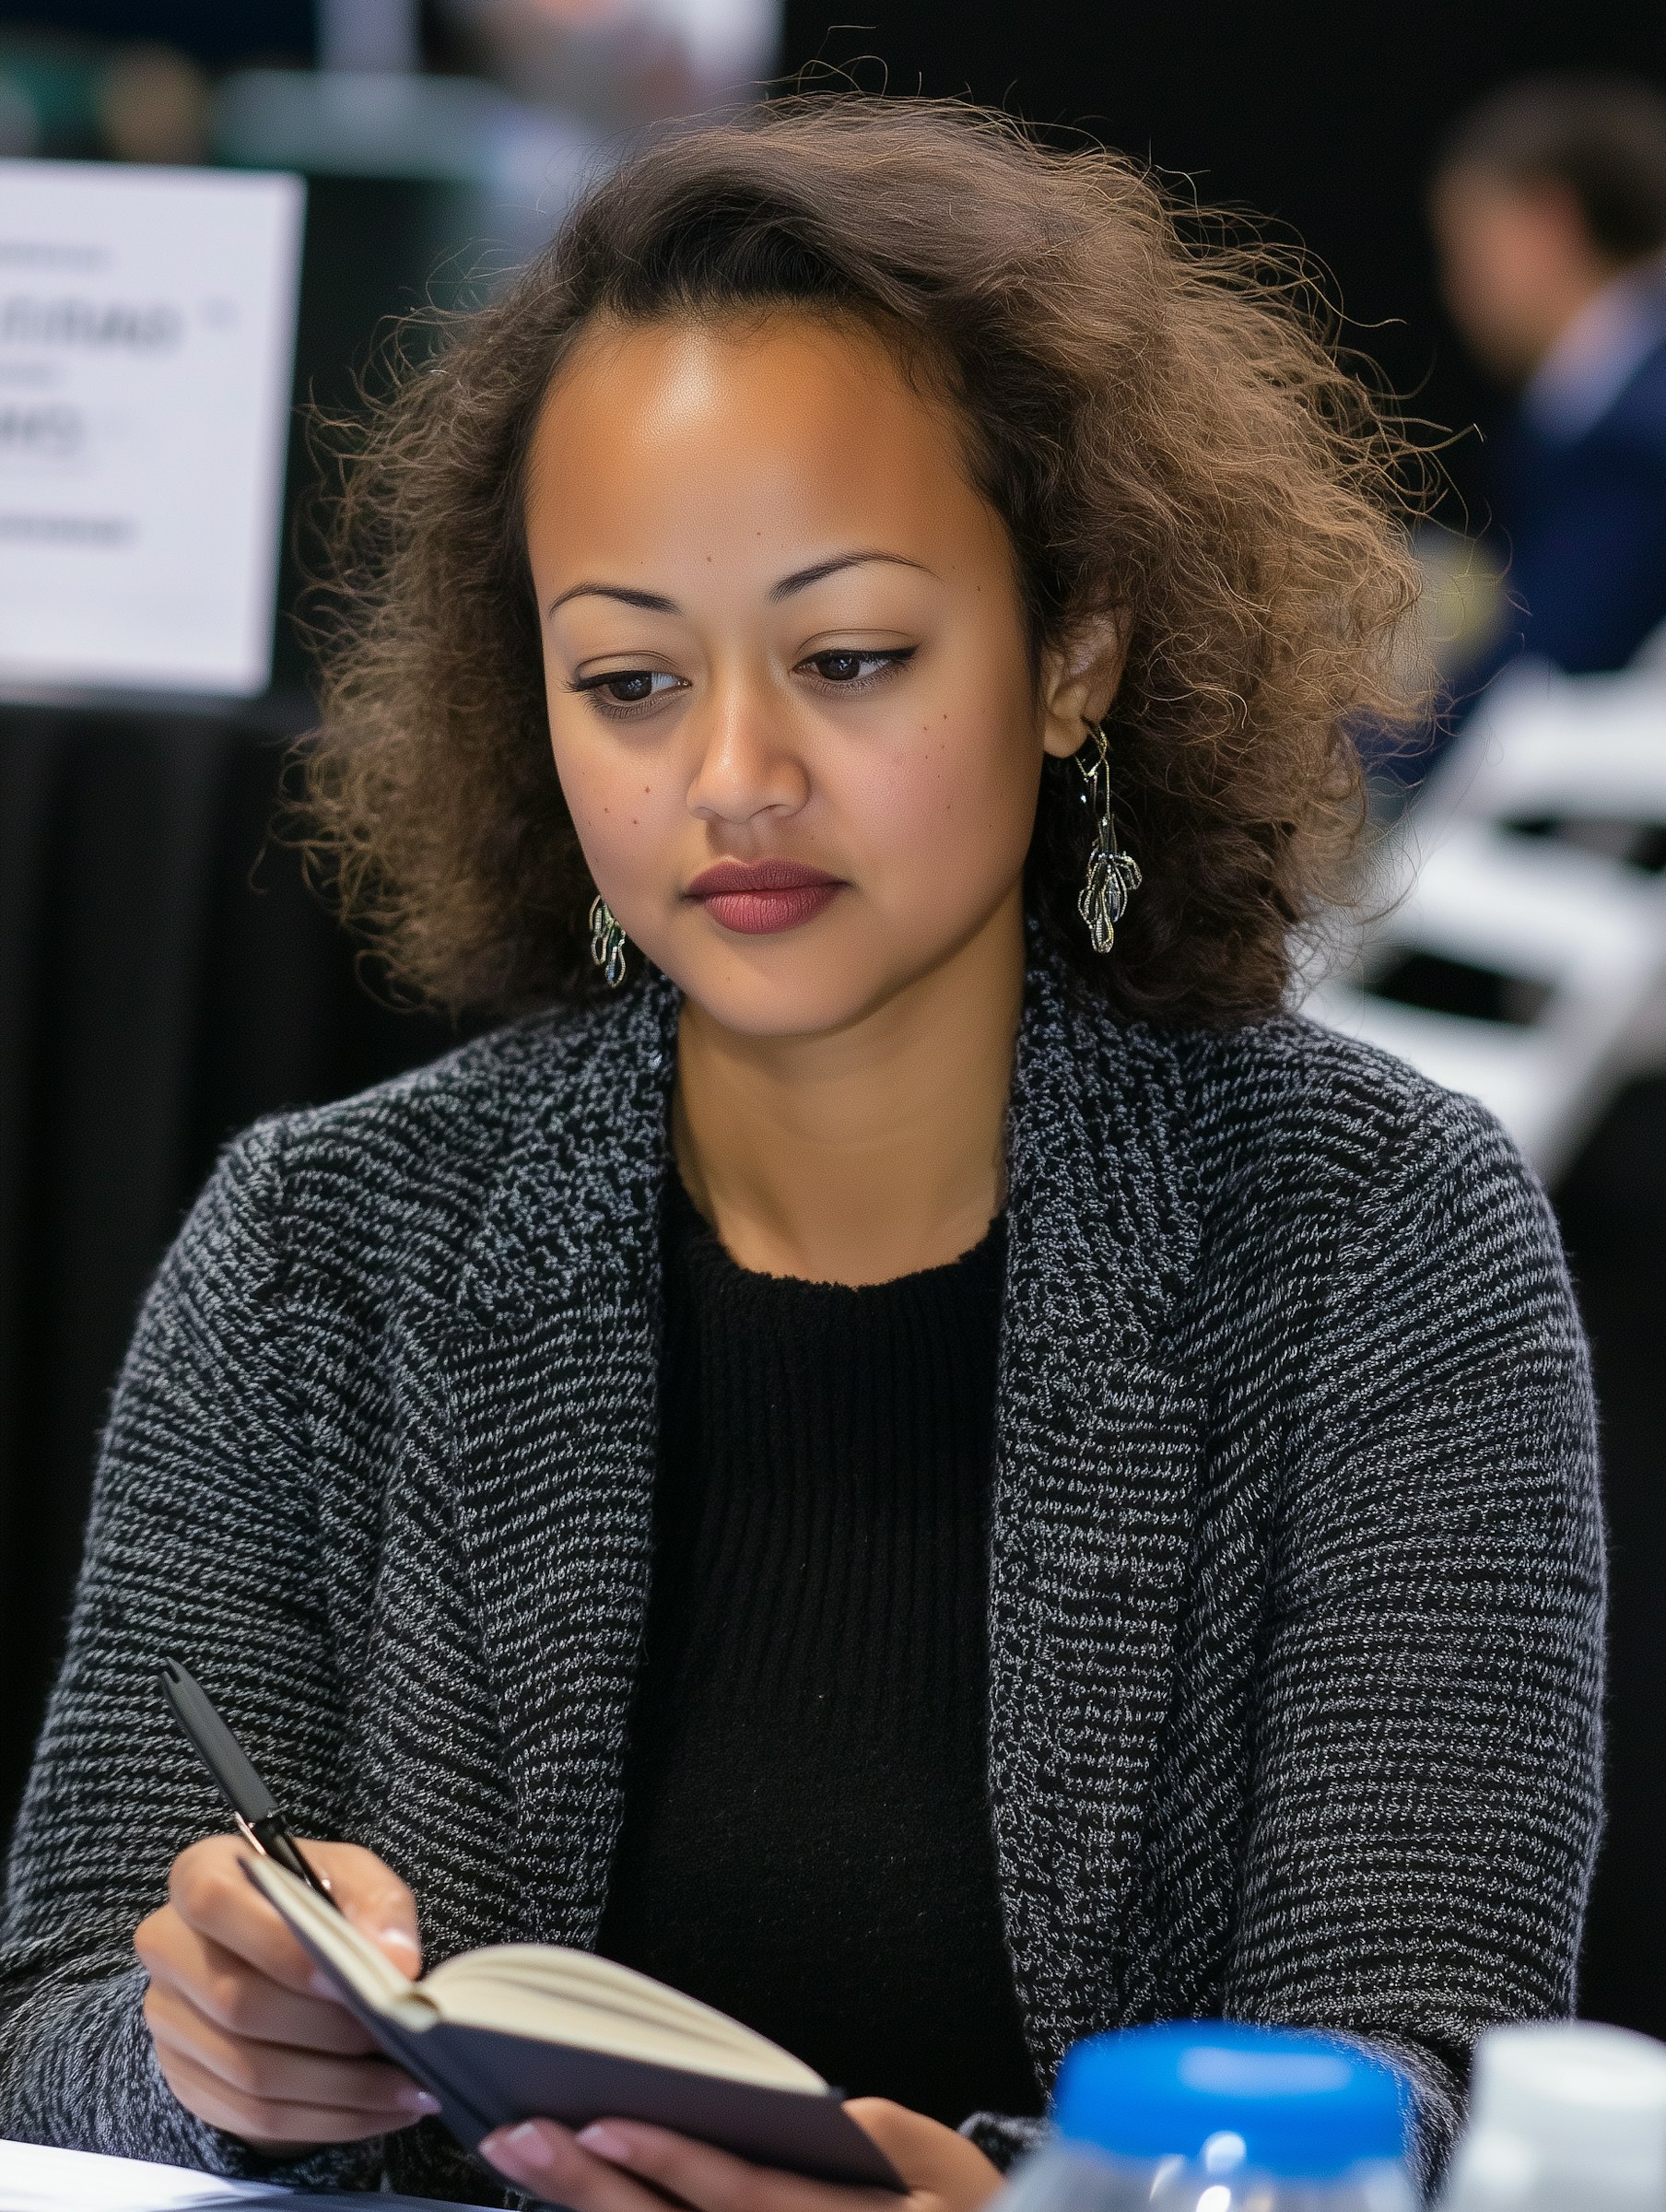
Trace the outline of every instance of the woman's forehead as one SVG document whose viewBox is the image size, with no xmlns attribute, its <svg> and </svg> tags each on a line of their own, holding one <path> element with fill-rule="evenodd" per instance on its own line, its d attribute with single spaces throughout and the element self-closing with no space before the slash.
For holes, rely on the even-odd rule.
<svg viewBox="0 0 1666 2212">
<path fill-rule="evenodd" d="M 905 370 L 896 350 L 861 322 L 783 308 L 768 313 L 626 323 L 605 320 L 584 331 L 550 383 L 534 430 L 534 447 L 604 429 L 633 448 L 680 435 L 718 435 L 732 446 L 788 441 L 812 447 L 861 424 L 869 439 L 903 434 L 911 444 L 952 439 L 954 427 L 947 407 Z"/>
<path fill-rule="evenodd" d="M 662 323 L 606 327 L 586 336 L 553 383 L 542 409 L 530 456 L 526 513 L 533 556 L 586 543 L 621 548 L 658 537 L 682 550 L 757 547 L 767 559 L 834 539 L 865 543 L 876 531 L 918 559 L 954 537 L 980 536 L 992 518 L 968 480 L 956 425 L 945 406 L 909 377 L 882 339 L 860 326 L 787 313 L 737 323 Z"/>
</svg>

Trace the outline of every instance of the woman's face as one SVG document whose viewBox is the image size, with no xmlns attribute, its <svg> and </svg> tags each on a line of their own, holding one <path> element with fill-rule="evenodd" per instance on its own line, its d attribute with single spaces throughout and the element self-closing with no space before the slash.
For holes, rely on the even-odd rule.
<svg viewBox="0 0 1666 2212">
<path fill-rule="evenodd" d="M 1018 932 L 1021 880 L 1044 749 L 1073 753 L 1084 738 L 1084 686 L 1051 669 L 1038 703 L 1010 542 L 999 519 L 968 482 L 952 416 L 910 384 L 880 341 L 861 329 L 785 312 L 754 324 L 605 326 L 588 332 L 545 401 L 532 451 L 525 526 L 543 630 L 555 766 L 595 882 L 628 936 L 716 1021 L 749 1036 L 805 1036 L 856 1022 L 991 929 Z"/>
</svg>

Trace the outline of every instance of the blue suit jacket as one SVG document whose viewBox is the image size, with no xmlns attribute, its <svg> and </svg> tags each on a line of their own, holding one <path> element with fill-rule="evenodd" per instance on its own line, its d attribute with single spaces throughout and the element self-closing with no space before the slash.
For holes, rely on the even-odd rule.
<svg viewBox="0 0 1666 2212">
<path fill-rule="evenodd" d="M 1520 408 L 1493 450 L 1494 519 L 1508 563 L 1506 618 L 1477 658 L 1456 672 L 1445 707 L 1415 739 L 1367 724 L 1355 734 L 1374 776 L 1414 787 L 1422 782 L 1458 734 L 1481 693 L 1507 664 L 1530 653 L 1573 676 L 1624 668 L 1666 617 L 1666 336 L 1661 336 L 1601 415 L 1577 437 L 1557 439 Z"/>
<path fill-rule="evenodd" d="M 1556 441 L 1520 414 L 1498 448 L 1496 474 L 1497 520 L 1509 558 L 1508 587 L 1512 604 L 1504 633 L 1463 688 L 1469 690 L 1515 655 L 1527 651 L 1572 675 L 1622 668 L 1666 617 L 1666 337 L 1649 352 L 1604 413 L 1582 435 Z"/>
</svg>

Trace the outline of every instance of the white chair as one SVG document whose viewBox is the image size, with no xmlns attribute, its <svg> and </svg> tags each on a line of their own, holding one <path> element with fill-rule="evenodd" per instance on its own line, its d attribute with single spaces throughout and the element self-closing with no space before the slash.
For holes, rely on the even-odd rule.
<svg viewBox="0 0 1666 2212">
<path fill-rule="evenodd" d="M 1633 1075 L 1666 1065 L 1666 668 L 1646 665 L 1613 676 L 1571 679 L 1526 665 L 1499 679 L 1381 854 L 1381 890 L 1405 889 L 1361 937 L 1349 971 L 1320 984 L 1306 1002 L 1313 1017 L 1392 1051 L 1443 1085 L 1477 1095 L 1500 1117 L 1548 1182 L 1567 1165 L 1619 1087 Z"/>
</svg>

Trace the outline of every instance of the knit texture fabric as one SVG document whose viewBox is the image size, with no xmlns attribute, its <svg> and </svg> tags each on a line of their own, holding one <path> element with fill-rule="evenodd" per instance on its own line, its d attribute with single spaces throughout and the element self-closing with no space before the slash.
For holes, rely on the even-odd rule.
<svg viewBox="0 0 1666 2212">
<path fill-rule="evenodd" d="M 1035 2114 L 1040 2108 L 1003 1941 L 988 1798 L 986 1602 L 1004 1221 L 956 1263 L 859 1288 L 773 1277 L 737 1266 L 671 1176 L 666 1226 L 665 1332 L 653 1584 L 643 1670 L 628 1756 L 623 1821 L 599 1947 L 611 1956 L 713 2005 L 788 2047 L 851 2095 L 881 2095 L 955 2125 L 980 2106 Z"/>
<path fill-rule="evenodd" d="M 1566 2012 L 1597 1825 L 1602 1561 L 1587 1358 L 1545 1199 L 1493 1120 L 1388 1058 L 1292 1018 L 1204 1033 L 1120 1024 L 1044 962 L 1032 967 L 1015 1069 L 989 1599 L 990 1799 L 1002 1908 L 1026 2035 L 1042 2083 L 1081 2035 L 1168 2015 L 1303 2023 L 1379 2041 L 1415 2079 L 1427 2153 L 1450 2135 L 1472 2039 L 1489 2022 Z M 16 1836 L 0 1962 L 0 2133 L 245 2174 L 271 2169 L 178 2107 L 154 2064 L 131 1939 L 183 1845 L 226 1828 L 222 1806 L 162 1708 L 154 1663 L 172 1652 L 194 1670 L 305 1834 L 346 1835 L 378 1851 L 414 1888 L 430 1959 L 504 1938 L 595 1945 L 620 1821 L 626 1744 L 651 1583 L 662 1319 L 660 1223 L 678 1000 L 653 978 L 603 1008 L 519 1024 L 358 1100 L 262 1124 L 229 1149 L 153 1286 L 113 1400 L 67 1653 Z M 491 2197 L 433 2123 L 276 2170 L 282 2179 Z M 977 2138 L 1001 2150 L 1027 2131 L 983 2119 Z"/>
</svg>

